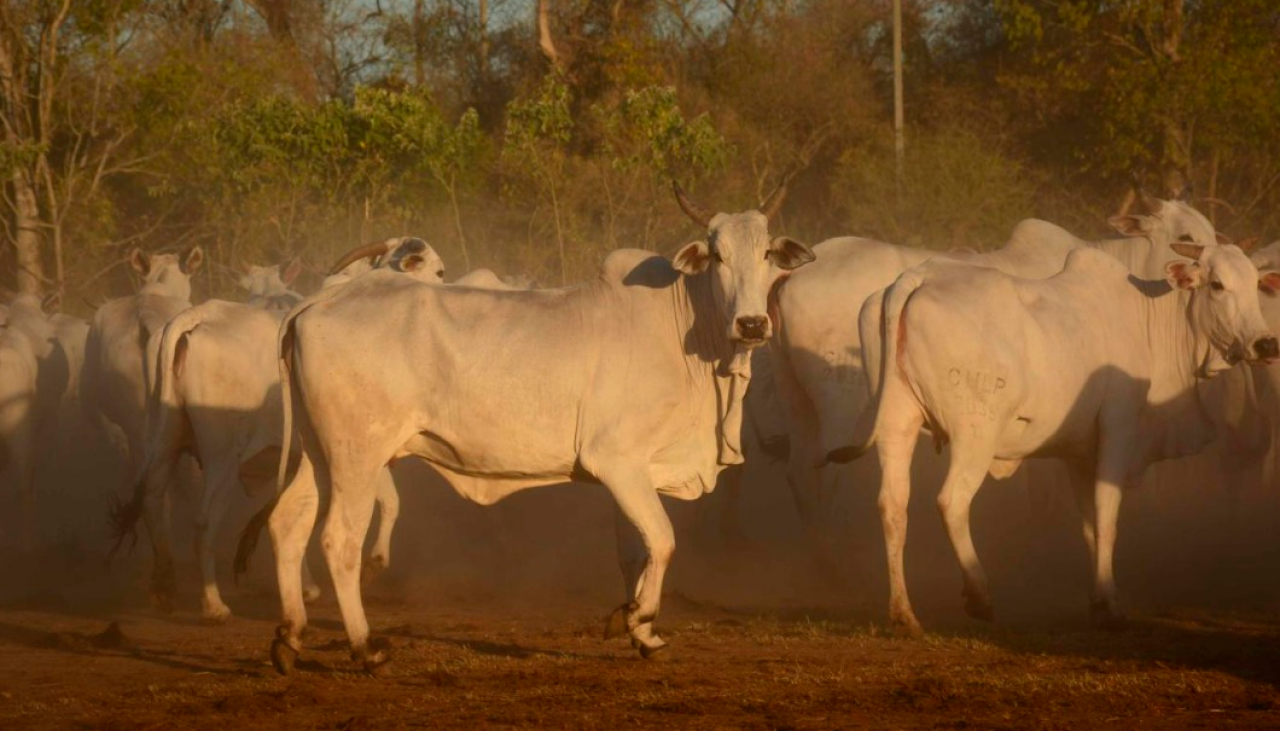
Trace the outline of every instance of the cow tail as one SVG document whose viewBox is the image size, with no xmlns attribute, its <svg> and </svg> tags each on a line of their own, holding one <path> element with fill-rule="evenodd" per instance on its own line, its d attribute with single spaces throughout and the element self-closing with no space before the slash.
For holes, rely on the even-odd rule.
<svg viewBox="0 0 1280 731">
<path fill-rule="evenodd" d="M 164 328 L 156 358 L 156 381 L 147 392 L 146 451 L 130 500 L 122 501 L 113 495 L 109 507 L 109 520 L 115 543 L 108 555 L 108 562 L 114 557 L 127 538 L 131 539 L 130 548 L 137 544 L 137 521 L 143 516 L 146 499 L 152 486 L 148 478 L 154 464 L 180 447 L 180 431 L 182 422 L 178 415 L 180 406 L 177 391 L 177 381 L 184 367 L 189 335 L 204 322 L 204 312 L 197 307 L 179 312 Z M 156 490 L 167 490 L 169 485 L 154 485 Z"/>
<path fill-rule="evenodd" d="M 283 320 L 278 337 L 278 360 L 281 398 L 283 413 L 283 432 L 281 442 L 281 454 L 278 466 L 276 490 L 270 501 L 252 517 L 241 532 L 233 564 L 233 578 L 238 583 L 239 577 L 247 571 L 249 562 L 255 550 L 261 534 L 286 486 L 293 432 L 292 389 L 291 368 L 293 359 L 294 331 L 295 317 L 303 310 L 295 310 Z"/>
<path fill-rule="evenodd" d="M 921 283 L 920 279 L 910 273 L 905 273 L 888 288 L 868 299 L 859 318 L 860 338 L 863 344 L 864 368 L 873 391 L 871 400 L 859 415 L 849 445 L 834 450 L 827 455 L 829 462 L 846 463 L 862 456 L 874 446 L 879 433 L 883 395 L 892 378 L 902 376 L 900 364 L 901 350 L 907 336 L 902 318 L 908 300 Z M 879 343 L 878 363 L 870 347 L 871 343 Z M 880 307 L 879 315 L 868 308 Z"/>
</svg>

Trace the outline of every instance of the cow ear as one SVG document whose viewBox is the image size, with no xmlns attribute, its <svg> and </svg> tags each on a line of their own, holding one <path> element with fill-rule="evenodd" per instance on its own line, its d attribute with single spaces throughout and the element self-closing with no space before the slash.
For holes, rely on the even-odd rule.
<svg viewBox="0 0 1280 731">
<path fill-rule="evenodd" d="M 143 276 L 148 275 L 150 268 L 150 257 L 139 248 L 134 248 L 129 255 L 129 262 L 133 269 Z"/>
<path fill-rule="evenodd" d="M 814 261 L 816 257 L 813 251 L 803 243 L 786 236 L 779 236 L 772 241 L 767 255 L 771 262 L 780 269 L 793 270 L 803 265 Z"/>
<path fill-rule="evenodd" d="M 1260 236 L 1250 236 L 1237 241 L 1236 244 L 1244 253 L 1248 254 L 1252 252 L 1257 248 L 1260 241 Z"/>
<path fill-rule="evenodd" d="M 711 261 L 711 256 L 708 244 L 704 241 L 696 241 L 685 245 L 676 253 L 672 260 L 672 264 L 677 271 L 687 275 L 695 275 L 706 271 Z"/>
<path fill-rule="evenodd" d="M 1206 247 L 1202 245 L 1185 243 L 1173 243 L 1170 246 L 1173 251 L 1179 255 L 1193 260 L 1194 261 L 1199 261 Z"/>
<path fill-rule="evenodd" d="M 1109 218 L 1107 223 L 1123 236 L 1132 237 L 1139 237 L 1149 235 L 1153 229 L 1152 219 L 1148 216 L 1130 215 L 1117 215 Z"/>
<path fill-rule="evenodd" d="M 415 272 L 420 270 L 426 265 L 426 258 L 419 254 L 412 254 L 401 257 L 396 264 L 401 271 L 409 273 Z"/>
<path fill-rule="evenodd" d="M 1197 288 L 1203 284 L 1203 270 L 1198 263 L 1178 260 L 1166 263 L 1166 278 L 1171 287 L 1178 289 L 1188 290 Z"/>
<path fill-rule="evenodd" d="M 285 286 L 290 286 L 297 277 L 301 274 L 303 266 L 300 257 L 294 257 L 288 263 L 281 275 L 281 279 Z"/>
<path fill-rule="evenodd" d="M 1268 295 L 1274 296 L 1280 292 L 1280 271 L 1271 270 L 1259 273 L 1258 287 L 1260 291 Z"/>
<path fill-rule="evenodd" d="M 188 276 L 193 275 L 199 270 L 204 260 L 204 254 L 201 246 L 196 246 L 191 249 L 183 259 L 181 268 Z"/>
</svg>

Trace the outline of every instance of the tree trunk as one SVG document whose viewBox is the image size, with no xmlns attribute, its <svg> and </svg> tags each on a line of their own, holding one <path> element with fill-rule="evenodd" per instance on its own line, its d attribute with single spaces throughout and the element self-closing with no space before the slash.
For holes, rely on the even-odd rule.
<svg viewBox="0 0 1280 731">
<path fill-rule="evenodd" d="M 20 168 L 14 171 L 11 181 L 13 190 L 14 204 L 13 208 L 16 233 L 14 241 L 17 265 L 16 288 L 21 293 L 39 294 L 44 277 L 41 257 L 40 236 L 40 219 L 36 191 L 26 171 Z"/>
<path fill-rule="evenodd" d="M 296 40 L 293 33 L 291 13 L 291 0 L 249 0 L 249 4 L 262 16 L 267 25 L 269 33 L 273 40 L 289 46 L 296 46 Z"/>
<path fill-rule="evenodd" d="M 447 190 L 449 195 L 455 225 L 462 254 L 464 261 L 464 267 L 466 272 L 471 271 L 471 266 L 467 244 L 461 215 L 459 202 L 457 196 L 457 181 L 452 179 L 444 186 Z"/>
<path fill-rule="evenodd" d="M 540 48 L 543 54 L 554 68 L 558 68 L 560 64 L 559 55 L 551 34 L 548 4 L 550 0 L 537 0 L 539 43 Z"/>
<path fill-rule="evenodd" d="M 482 86 L 487 88 L 489 77 L 489 67 L 490 41 L 488 32 L 489 18 L 489 0 L 479 0 L 478 9 L 478 36 L 479 40 L 478 51 L 478 73 Z"/>
<path fill-rule="evenodd" d="M 415 0 L 413 22 L 412 26 L 415 84 L 419 89 L 425 85 L 425 30 L 426 26 L 425 7 L 425 0 Z"/>
</svg>

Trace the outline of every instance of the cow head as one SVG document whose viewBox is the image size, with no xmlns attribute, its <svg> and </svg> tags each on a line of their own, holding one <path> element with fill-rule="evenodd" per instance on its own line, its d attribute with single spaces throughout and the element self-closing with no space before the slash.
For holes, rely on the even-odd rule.
<svg viewBox="0 0 1280 731">
<path fill-rule="evenodd" d="M 793 270 L 815 259 L 814 252 L 805 244 L 785 236 L 769 238 L 768 223 L 781 207 L 786 191 L 785 181 L 772 193 L 759 210 L 730 214 L 709 212 L 690 200 L 678 184 L 672 183 L 679 205 L 690 218 L 707 229 L 707 239 L 685 245 L 674 256 L 672 262 L 675 269 L 690 277 L 710 272 L 717 305 L 728 321 L 728 338 L 747 347 L 758 347 L 773 334 L 767 307 L 768 296 L 775 283 Z"/>
<path fill-rule="evenodd" d="M 427 283 L 443 283 L 445 271 L 443 261 L 430 245 L 421 239 L 412 237 L 397 237 L 361 246 L 346 253 L 329 271 L 323 286 L 327 287 L 343 283 L 374 269 L 388 269 L 404 273 Z"/>
<path fill-rule="evenodd" d="M 1203 246 L 1187 244 L 1172 244 L 1174 252 L 1193 261 L 1170 261 L 1166 267 L 1168 283 L 1174 288 L 1195 291 L 1189 306 L 1191 326 L 1198 336 L 1207 340 L 1216 356 L 1204 365 L 1205 375 L 1210 375 L 1242 361 L 1257 364 L 1270 363 L 1280 358 L 1280 346 L 1275 335 L 1269 331 L 1260 309 L 1258 294 L 1260 288 L 1280 288 L 1280 273 L 1271 271 L 1261 274 L 1247 256 L 1237 246 Z"/>
<path fill-rule="evenodd" d="M 239 286 L 249 294 L 250 300 L 270 298 L 291 293 L 290 286 L 302 271 L 302 261 L 296 257 L 286 264 L 283 269 L 278 265 L 267 266 L 245 265 L 244 270 L 238 281 Z"/>
<path fill-rule="evenodd" d="M 1108 223 L 1121 234 L 1128 237 L 1146 237 L 1158 246 L 1177 243 L 1199 245 L 1228 244 L 1230 240 L 1215 231 L 1214 227 L 1206 217 L 1188 203 L 1189 189 L 1185 189 L 1181 196 L 1172 200 L 1162 200 L 1151 196 L 1140 188 L 1135 190 L 1133 202 L 1127 211 L 1109 218 Z"/>
<path fill-rule="evenodd" d="M 181 255 L 169 253 L 161 254 L 148 254 L 137 248 L 133 249 L 129 256 L 129 261 L 132 267 L 144 280 L 139 293 L 174 297 L 189 301 L 191 294 L 190 278 L 200 269 L 204 259 L 203 249 L 197 245 Z"/>
</svg>

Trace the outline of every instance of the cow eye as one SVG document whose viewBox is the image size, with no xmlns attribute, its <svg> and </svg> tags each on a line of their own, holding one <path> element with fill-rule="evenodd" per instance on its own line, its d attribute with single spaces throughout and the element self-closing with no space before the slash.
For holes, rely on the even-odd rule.
<svg viewBox="0 0 1280 731">
<path fill-rule="evenodd" d="M 1210 282 L 1211 288 L 1216 291 L 1220 291 L 1224 290 L 1224 284 L 1220 281 L 1214 280 Z"/>
<path fill-rule="evenodd" d="M 436 273 L 439 278 L 443 279 L 445 273 L 443 269 L 439 269 Z"/>
<path fill-rule="evenodd" d="M 1179 241 L 1184 242 L 1194 242 L 1194 237 L 1189 234 L 1184 234 L 1179 237 Z"/>
</svg>

